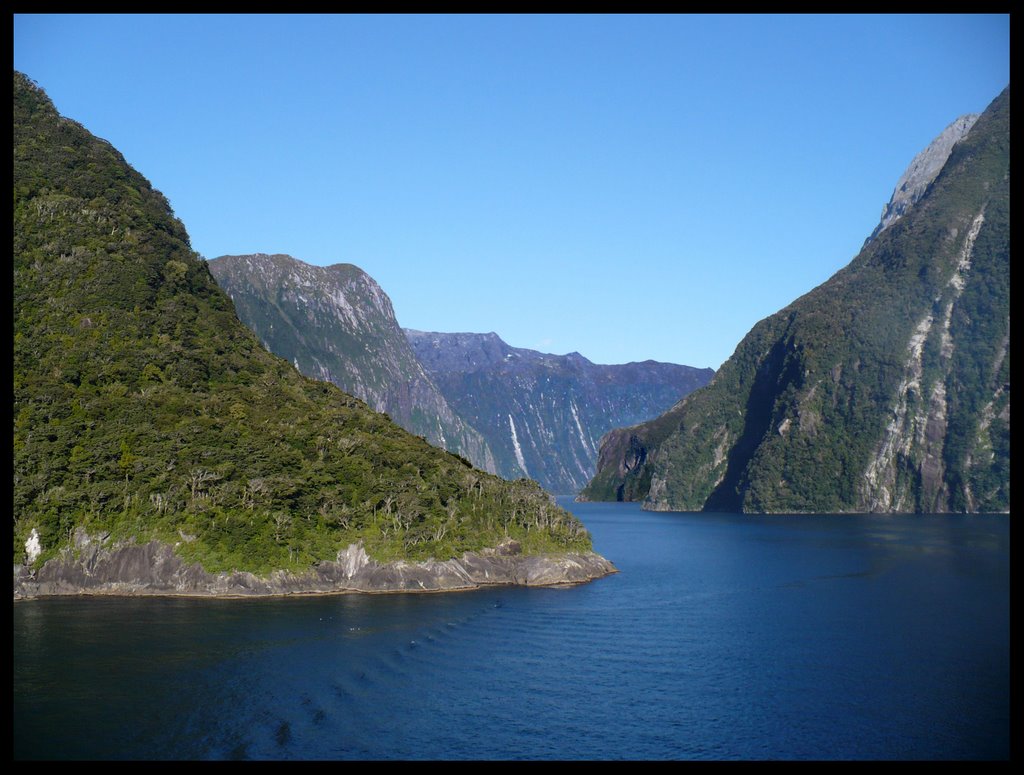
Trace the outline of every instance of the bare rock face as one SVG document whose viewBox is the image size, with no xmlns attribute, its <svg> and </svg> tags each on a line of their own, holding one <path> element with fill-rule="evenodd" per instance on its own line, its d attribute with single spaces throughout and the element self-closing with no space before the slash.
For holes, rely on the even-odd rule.
<svg viewBox="0 0 1024 775">
<path fill-rule="evenodd" d="M 958 118 L 952 123 L 922 151 L 914 158 L 897 183 L 891 198 L 883 209 L 880 222 L 865 242 L 865 246 L 898 219 L 923 196 L 925 192 L 945 164 L 955 144 L 967 134 L 980 114 L 967 114 Z"/>
<path fill-rule="evenodd" d="M 489 586 L 556 586 L 583 583 L 618 572 L 610 562 L 596 553 L 575 553 L 560 555 L 522 555 L 519 543 L 510 540 L 493 549 L 463 554 L 462 558 L 439 561 L 379 563 L 368 556 L 362 544 L 354 544 L 339 552 L 335 562 L 326 562 L 302 575 L 278 570 L 263 578 L 247 572 L 209 574 L 197 564 L 184 564 L 170 545 L 154 541 L 141 545 L 131 543 L 110 545 L 105 535 L 89 535 L 80 527 L 75 534 L 74 547 L 33 572 L 28 566 L 14 566 L 14 599 L 61 595 L 251 596 L 296 594 L 430 592 L 469 590 Z"/>
</svg>

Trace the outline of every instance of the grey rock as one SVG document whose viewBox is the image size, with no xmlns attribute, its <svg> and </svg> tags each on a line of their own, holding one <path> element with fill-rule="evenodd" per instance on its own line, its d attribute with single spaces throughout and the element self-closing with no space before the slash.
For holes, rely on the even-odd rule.
<svg viewBox="0 0 1024 775">
<path fill-rule="evenodd" d="M 185 564 L 174 552 L 173 546 L 155 541 L 140 545 L 130 542 L 107 545 L 106 536 L 90 536 L 80 529 L 75 538 L 75 548 L 67 548 L 60 557 L 48 561 L 35 574 L 28 566 L 14 566 L 14 600 L 59 595 L 241 596 L 298 594 L 432 592 L 469 590 L 489 586 L 557 586 L 583 583 L 618 572 L 612 563 L 595 553 L 572 553 L 557 555 L 522 555 L 519 543 L 511 540 L 495 548 L 443 561 L 379 563 L 368 556 L 361 544 L 354 544 L 339 552 L 335 561 L 325 562 L 301 575 L 279 570 L 264 578 L 247 572 L 209 574 L 197 564 Z"/>
<path fill-rule="evenodd" d="M 865 246 L 875 239 L 878 235 L 906 213 L 924 194 L 944 166 L 955 144 L 965 137 L 980 114 L 965 114 L 954 121 L 923 150 L 916 155 L 897 183 L 891 198 L 883 209 L 880 222 L 865 242 Z"/>
</svg>

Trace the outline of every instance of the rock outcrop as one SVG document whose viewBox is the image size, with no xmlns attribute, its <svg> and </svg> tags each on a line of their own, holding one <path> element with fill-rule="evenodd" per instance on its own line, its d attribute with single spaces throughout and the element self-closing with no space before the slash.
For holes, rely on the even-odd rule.
<svg viewBox="0 0 1024 775">
<path fill-rule="evenodd" d="M 967 114 L 957 119 L 952 123 L 922 151 L 915 157 L 898 181 L 890 200 L 883 209 L 880 222 L 865 242 L 866 246 L 894 222 L 901 217 L 922 197 L 949 157 L 954 145 L 968 133 L 980 114 Z"/>
<path fill-rule="evenodd" d="M 185 564 L 169 544 L 152 541 L 147 543 L 111 542 L 106 534 L 91 535 L 79 527 L 72 546 L 34 572 L 28 565 L 14 565 L 14 600 L 61 595 L 240 596 L 347 593 L 438 592 L 468 590 L 491 586 L 556 586 L 583 583 L 618 572 L 610 562 L 595 553 L 569 553 L 557 555 L 522 555 L 516 541 L 508 541 L 495 548 L 443 561 L 379 563 L 368 556 L 360 543 L 338 552 L 336 561 L 323 562 L 305 574 L 276 571 L 264 578 L 247 572 L 209 574 L 197 564 Z"/>
</svg>

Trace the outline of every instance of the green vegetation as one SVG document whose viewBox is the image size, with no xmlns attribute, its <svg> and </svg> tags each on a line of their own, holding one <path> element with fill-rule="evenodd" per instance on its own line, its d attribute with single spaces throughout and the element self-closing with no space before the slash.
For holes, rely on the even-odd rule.
<svg viewBox="0 0 1024 775">
<path fill-rule="evenodd" d="M 708 385 L 653 422 L 617 432 L 608 443 L 625 450 L 623 436 L 632 435 L 644 448 L 645 463 L 624 473 L 613 453 L 583 495 L 593 499 L 646 499 L 656 507 L 761 512 L 844 512 L 874 509 L 917 511 L 1001 511 L 1009 509 L 1009 90 L 996 99 L 958 146 L 924 198 L 872 242 L 845 269 L 786 308 L 756 325 Z M 985 213 L 961 285 L 952 282 L 976 216 Z M 918 376 L 907 344 L 926 320 Z M 891 458 L 883 454 L 886 438 L 893 440 Z M 889 427 L 904 417 L 893 437 Z"/>
<path fill-rule="evenodd" d="M 183 559 L 200 561 L 208 571 L 237 569 L 263 573 L 276 568 L 306 569 L 360 538 L 375 559 L 444 559 L 515 537 L 531 552 L 590 550 L 590 537 L 575 517 L 556 507 L 536 483 L 507 482 L 472 468 L 464 459 L 433 448 L 333 386 L 302 377 L 289 364 L 268 353 L 237 318 L 231 301 L 219 288 L 166 201 L 114 148 L 58 114 L 43 92 L 17 72 L 14 76 L 14 447 L 13 546 L 15 563 L 23 561 L 26 536 L 37 529 L 45 550 L 37 565 L 67 546 L 77 526 L 141 542 L 155 537 L 176 544 Z"/>
</svg>

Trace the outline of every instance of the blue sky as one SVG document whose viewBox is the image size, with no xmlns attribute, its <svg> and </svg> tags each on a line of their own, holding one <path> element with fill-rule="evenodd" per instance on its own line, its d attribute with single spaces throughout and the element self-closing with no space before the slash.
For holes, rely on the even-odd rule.
<svg viewBox="0 0 1024 775">
<path fill-rule="evenodd" d="M 577 351 L 599 364 L 650 359 L 718 368 L 754 324 L 824 281 L 855 256 L 912 157 L 961 114 L 982 111 L 1010 81 L 1008 15 L 756 16 L 410 16 L 14 15 L 14 65 L 44 88 L 60 112 L 111 143 L 168 198 L 200 254 L 285 253 L 312 264 L 355 263 L 388 292 L 401 325 L 422 330 L 496 332 L 511 345 L 557 353 Z"/>
</svg>

